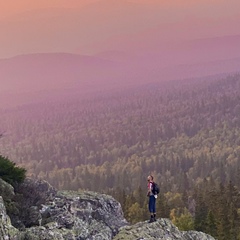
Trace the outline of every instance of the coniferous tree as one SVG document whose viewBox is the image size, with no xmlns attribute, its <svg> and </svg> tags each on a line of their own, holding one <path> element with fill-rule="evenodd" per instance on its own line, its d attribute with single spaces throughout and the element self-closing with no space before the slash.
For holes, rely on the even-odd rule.
<svg viewBox="0 0 240 240">
<path fill-rule="evenodd" d="M 207 233 L 214 237 L 217 237 L 217 224 L 214 213 L 210 210 L 208 213 L 206 221 L 206 233 Z"/>
<path fill-rule="evenodd" d="M 208 209 L 204 200 L 204 197 L 201 191 L 202 190 L 198 190 L 196 197 L 196 209 L 194 222 L 194 226 L 197 231 L 201 231 L 205 232 L 206 230 L 206 223 L 208 211 Z"/>
</svg>

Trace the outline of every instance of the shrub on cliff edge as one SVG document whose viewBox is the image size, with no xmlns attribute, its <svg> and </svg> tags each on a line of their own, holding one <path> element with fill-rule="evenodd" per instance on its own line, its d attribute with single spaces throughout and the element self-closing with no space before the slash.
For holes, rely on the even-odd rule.
<svg viewBox="0 0 240 240">
<path fill-rule="evenodd" d="M 0 155 L 0 178 L 12 185 L 13 185 L 16 183 L 21 183 L 25 180 L 26 176 L 26 169 L 19 167 L 17 167 L 15 163 L 11 161 L 7 158 Z"/>
</svg>

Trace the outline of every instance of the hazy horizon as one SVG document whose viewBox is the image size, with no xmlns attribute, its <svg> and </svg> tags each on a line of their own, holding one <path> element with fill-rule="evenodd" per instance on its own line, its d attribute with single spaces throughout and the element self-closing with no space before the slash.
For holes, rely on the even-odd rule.
<svg viewBox="0 0 240 240">
<path fill-rule="evenodd" d="M 112 1 L 108 0 L 36 1 L 23 0 L 18 2 L 0 2 L 0 26 L 1 30 L 0 45 L 0 67 L 1 99 L 9 99 L 19 103 L 18 96 L 23 94 L 34 95 L 35 92 L 48 91 L 61 91 L 65 89 L 71 89 L 78 90 L 81 94 L 99 90 L 106 90 L 158 81 L 199 77 L 217 74 L 233 73 L 239 71 L 240 52 L 240 31 L 238 27 L 240 23 L 240 3 L 234 0 L 230 2 L 220 1 L 185 1 L 133 0 Z M 1 108 L 6 102 L 1 100 Z"/>
</svg>

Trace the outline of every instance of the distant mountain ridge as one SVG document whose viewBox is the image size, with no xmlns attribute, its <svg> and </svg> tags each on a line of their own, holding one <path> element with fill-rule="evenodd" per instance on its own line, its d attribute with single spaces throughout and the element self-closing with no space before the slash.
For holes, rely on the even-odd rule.
<svg viewBox="0 0 240 240">
<path fill-rule="evenodd" d="M 48 89 L 57 89 L 68 88 L 76 84 L 93 80 L 95 79 L 95 75 L 101 76 L 105 71 L 109 71 L 117 65 L 112 62 L 95 57 L 64 53 L 43 53 L 39 54 L 22 55 L 7 59 L 0 59 L 0 71 L 1 91 L 16 92 L 24 92 Z"/>
<path fill-rule="evenodd" d="M 225 59 L 219 59 L 209 60 L 203 57 L 198 59 L 198 61 L 191 61 L 192 57 L 185 61 L 180 57 L 188 54 L 183 51 L 174 55 L 174 52 L 161 55 L 152 55 L 138 56 L 119 51 L 108 51 L 95 56 L 89 56 L 65 53 L 45 53 L 22 55 L 6 59 L 0 59 L 0 81 L 1 85 L 0 92 L 0 107 L 6 106 L 14 102 L 18 104 L 26 102 L 30 103 L 37 100 L 47 99 L 50 95 L 52 99 L 59 94 L 64 95 L 73 91 L 81 96 L 100 91 L 106 91 L 133 86 L 138 86 L 147 83 L 198 77 L 220 74 L 240 72 L 240 57 Z M 206 53 L 210 51 L 205 50 Z"/>
<path fill-rule="evenodd" d="M 189 40 L 173 41 L 164 41 L 161 35 L 161 31 L 157 29 L 130 36 L 119 36 L 118 38 L 108 39 L 107 41 L 99 43 L 99 46 L 91 46 L 94 48 L 103 48 L 104 50 L 94 55 L 104 57 L 107 59 L 117 59 L 118 56 L 121 59 L 125 54 L 125 58 L 134 59 L 134 57 L 148 58 L 148 60 L 152 58 L 159 63 L 160 59 L 168 65 L 196 63 L 203 61 L 210 61 L 228 59 L 240 57 L 240 35 L 233 35 Z M 108 47 L 108 50 L 104 49 Z"/>
<path fill-rule="evenodd" d="M 162 45 L 159 33 L 153 31 L 153 35 L 146 36 L 142 34 L 123 38 L 116 42 L 114 46 L 110 44 L 113 39 L 111 39 L 102 45 L 107 45 L 110 49 L 91 56 L 87 55 L 58 52 L 52 53 L 38 53 L 21 55 L 5 59 L 0 59 L 0 81 L 1 85 L 0 92 L 1 108 L 5 105 L 6 99 L 10 99 L 8 102 L 14 101 L 18 103 L 35 100 L 31 95 L 38 96 L 37 92 L 45 91 L 50 96 L 54 96 L 57 91 L 63 91 L 71 89 L 78 91 L 80 95 L 84 95 L 90 92 L 102 91 L 143 84 L 152 82 L 161 81 L 200 77 L 218 74 L 232 73 L 240 71 L 240 35 L 227 36 L 192 40 L 191 41 L 171 42 Z M 22 94 L 30 97 L 24 97 L 26 100 L 15 101 L 14 98 L 23 99 Z M 133 37 L 134 37 L 138 37 L 135 45 Z"/>
</svg>

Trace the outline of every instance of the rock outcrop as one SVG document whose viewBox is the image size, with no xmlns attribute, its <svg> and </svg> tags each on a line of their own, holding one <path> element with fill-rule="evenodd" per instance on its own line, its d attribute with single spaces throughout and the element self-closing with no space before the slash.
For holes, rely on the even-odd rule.
<svg viewBox="0 0 240 240">
<path fill-rule="evenodd" d="M 3 240 L 18 240 L 18 230 L 12 226 L 11 221 L 8 215 L 7 215 L 5 206 L 3 200 L 2 196 L 0 196 L 0 239 Z"/>
<path fill-rule="evenodd" d="M 130 226 L 125 226 L 120 229 L 118 234 L 114 237 L 114 240 L 152 240 L 156 239 L 173 240 L 214 240 L 214 238 L 204 233 L 195 231 L 187 231 L 185 232 L 181 231 L 175 226 L 172 223 L 169 219 L 158 219 L 157 221 L 152 223 L 148 223 L 147 221 L 138 223 L 134 225 Z"/>
<path fill-rule="evenodd" d="M 215 240 L 212 237 L 203 233 L 194 231 L 184 232 L 179 231 L 168 219 L 160 219 L 153 223 L 143 222 L 130 226 L 125 219 L 120 204 L 115 199 L 110 196 L 93 192 L 85 191 L 74 192 L 72 191 L 57 191 L 45 181 L 36 181 L 28 180 L 22 185 L 23 195 L 21 199 L 21 204 L 26 204 L 23 208 L 27 213 L 23 218 L 19 217 L 18 221 L 22 222 L 18 227 L 21 231 L 12 226 L 10 219 L 6 213 L 6 209 L 2 197 L 0 197 L 0 240 L 82 240 L 86 239 L 91 240 L 98 240 L 143 239 L 160 239 L 173 240 L 177 239 L 190 240 Z M 11 189 L 4 188 L 7 193 Z"/>
<path fill-rule="evenodd" d="M 44 236 L 44 238 L 31 238 L 34 239 L 80 239 L 111 239 L 117 234 L 120 227 L 127 225 L 127 221 L 124 219 L 122 210 L 120 204 L 110 196 L 98 193 L 82 191 L 82 192 L 60 191 L 51 202 L 46 203 L 40 211 L 42 216 L 41 223 L 42 227 L 33 227 L 26 230 L 26 234 L 28 237 L 39 235 Z"/>
</svg>

